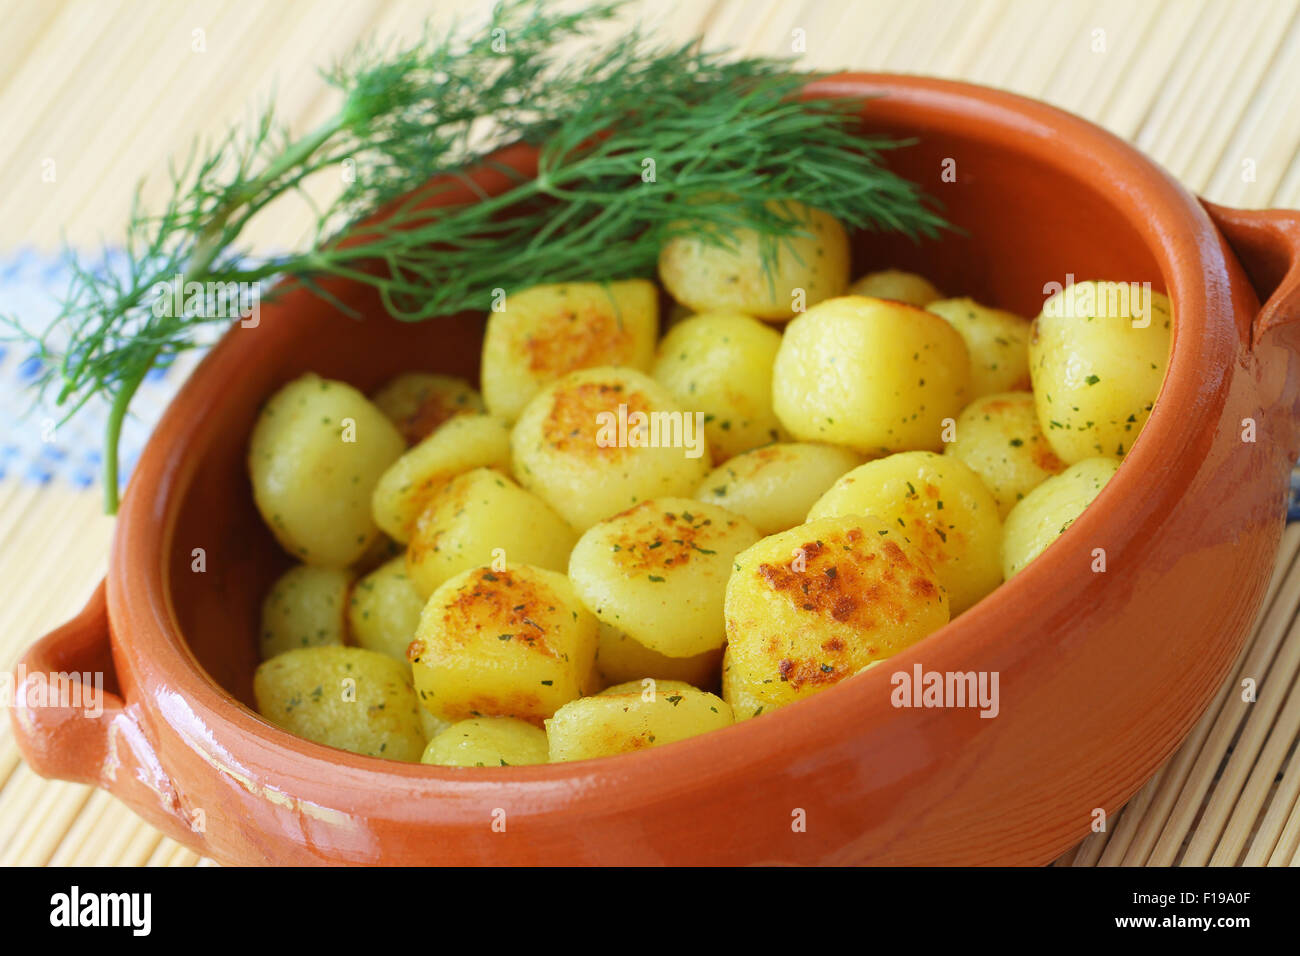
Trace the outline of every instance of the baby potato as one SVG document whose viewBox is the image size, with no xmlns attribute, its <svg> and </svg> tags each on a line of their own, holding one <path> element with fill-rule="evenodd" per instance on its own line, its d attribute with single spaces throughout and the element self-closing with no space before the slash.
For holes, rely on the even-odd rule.
<svg viewBox="0 0 1300 956">
<path fill-rule="evenodd" d="M 670 657 L 654 651 L 608 624 L 600 622 L 598 632 L 597 668 L 604 683 L 615 684 L 646 678 L 665 680 L 678 680 L 702 688 L 716 686 L 722 654 L 720 647 L 689 657 Z"/>
<path fill-rule="evenodd" d="M 723 680 L 724 699 L 731 703 L 738 719 L 745 719 L 824 689 L 856 673 L 874 661 L 891 656 L 943 626 L 949 619 L 948 598 L 930 561 L 899 530 L 872 516 L 850 515 L 817 519 L 764 539 L 737 556 L 724 601 L 727 643 Z"/>
<path fill-rule="evenodd" d="M 467 414 L 454 417 L 391 463 L 374 486 L 371 505 L 375 523 L 395 540 L 406 544 L 410 539 L 418 517 L 439 489 L 457 475 L 475 468 L 486 467 L 508 471 L 510 459 L 510 424 L 503 419 L 492 415 Z"/>
<path fill-rule="evenodd" d="M 1039 426 L 1034 396 L 1028 392 L 1007 392 L 987 396 L 973 401 L 957 419 L 955 440 L 945 446 L 944 453 L 961 461 L 978 474 L 997 502 L 1000 517 L 1005 519 L 1011 508 L 1029 492 L 1047 478 L 1064 470 L 1065 466 L 1050 448 Z"/>
<path fill-rule="evenodd" d="M 658 293 L 652 282 L 639 279 L 605 283 L 581 282 L 537 286 L 507 295 L 504 311 L 490 313 L 483 345 L 481 375 L 484 398 L 490 411 L 514 422 L 526 405 L 541 389 L 574 370 L 602 366 L 626 366 L 648 372 L 652 364 L 658 323 Z"/>
<path fill-rule="evenodd" d="M 961 334 L 967 345 L 971 361 L 971 397 L 976 398 L 1001 392 L 1028 389 L 1030 383 L 1028 343 L 1032 325 L 1029 320 L 1014 313 L 981 305 L 970 298 L 954 298 L 932 302 L 925 308 L 946 320 Z"/>
<path fill-rule="evenodd" d="M 784 320 L 794 315 L 796 290 L 802 290 L 804 308 L 842 294 L 849 279 L 849 251 L 847 233 L 831 215 L 794 201 L 768 203 L 768 208 L 775 216 L 796 223 L 799 233 L 776 239 L 771 273 L 764 269 L 764 253 L 768 245 L 755 230 L 736 229 L 729 244 L 721 235 L 716 243 L 701 235 L 685 235 L 666 241 L 659 255 L 659 277 L 672 298 L 698 312 L 737 312 L 763 319 Z"/>
<path fill-rule="evenodd" d="M 282 387 L 263 407 L 249 440 L 248 465 L 256 507 L 282 547 L 306 564 L 343 568 L 365 555 L 379 533 L 370 513 L 370 496 L 384 471 L 400 456 L 406 444 L 389 420 L 361 393 L 347 384 L 306 374 Z"/>
<path fill-rule="evenodd" d="M 735 555 L 759 540 L 759 534 L 747 520 L 720 507 L 684 498 L 659 498 L 643 502 L 587 530 L 573 547 L 568 574 L 580 599 L 600 619 L 655 652 L 683 659 L 721 648 L 725 638 L 722 615 L 724 593 Z"/>
<path fill-rule="evenodd" d="M 870 273 L 853 282 L 846 294 L 898 301 L 921 308 L 943 298 L 943 294 L 925 278 L 917 274 L 895 269 L 889 269 Z"/>
<path fill-rule="evenodd" d="M 578 532 L 636 503 L 660 495 L 690 495 L 711 467 L 701 414 L 684 411 L 661 384 L 634 369 L 600 368 L 574 372 L 540 392 L 521 415 L 511 438 L 515 476 L 521 485 L 543 499 Z"/>
<path fill-rule="evenodd" d="M 1003 533 L 997 503 L 978 475 L 960 460 L 928 452 L 906 452 L 867 463 L 841 477 L 809 510 L 809 520 L 842 515 L 873 515 L 904 535 L 930 563 L 947 593 L 952 616 L 956 616 L 1002 583 L 999 542 Z"/>
<path fill-rule="evenodd" d="M 424 439 L 443 423 L 459 414 L 484 412 L 485 406 L 479 393 L 467 382 L 460 378 L 425 372 L 411 372 L 401 374 L 388 381 L 372 395 L 371 400 L 394 424 L 410 446 Z"/>
<path fill-rule="evenodd" d="M 695 496 L 698 500 L 721 506 L 748 519 L 762 535 L 774 534 L 803 523 L 809 507 L 845 473 L 863 463 L 863 457 L 852 450 L 837 446 L 811 443 L 779 443 L 758 448 L 732 458 L 709 474 L 697 489 Z"/>
<path fill-rule="evenodd" d="M 1048 478 L 1026 495 L 1024 499 L 1013 507 L 1006 520 L 1002 545 L 1003 574 L 1008 580 L 1026 566 L 1062 534 L 1097 496 L 1119 467 L 1119 459 L 1100 457 L 1085 459 Z"/>
<path fill-rule="evenodd" d="M 389 656 L 405 663 L 409 644 L 414 638 L 424 599 L 417 591 L 406 571 L 405 558 L 400 556 L 390 560 L 358 581 L 353 589 L 348 608 L 348 620 L 352 635 L 357 645 Z"/>
<path fill-rule="evenodd" d="M 259 665 L 254 675 L 254 694 L 259 714 L 291 733 L 322 744 L 362 754 L 406 761 L 418 761 L 426 745 L 409 667 L 385 655 L 357 647 L 315 647 L 290 650 Z"/>
<path fill-rule="evenodd" d="M 579 600 L 567 578 L 553 571 L 511 564 L 501 572 L 489 567 L 470 569 L 448 580 L 433 593 L 423 610 L 411 652 L 416 688 L 423 706 L 442 719 L 457 721 L 482 716 L 516 717 L 538 725 L 564 703 L 579 696 L 593 673 L 597 642 L 596 621 Z"/>
<path fill-rule="evenodd" d="M 653 375 L 683 407 L 704 413 L 705 429 L 715 460 L 721 461 L 748 450 L 787 437 L 773 411 L 771 397 L 771 368 L 781 343 L 780 333 L 752 317 L 736 313 L 709 313 L 692 317 L 672 328 L 659 344 Z"/>
<path fill-rule="evenodd" d="M 342 645 L 346 642 L 348 593 L 353 577 L 345 570 L 299 565 L 288 570 L 275 583 L 264 599 L 261 611 L 260 650 L 263 661 L 295 648 L 331 645 Z"/>
<path fill-rule="evenodd" d="M 674 742 L 732 724 L 732 708 L 720 698 L 679 681 L 647 679 L 613 686 L 592 697 L 586 697 L 566 703 L 546 723 L 550 762 L 579 760 L 631 752 Z"/>
<path fill-rule="evenodd" d="M 964 339 L 947 322 L 932 313 L 896 302 L 853 296 L 825 301 L 793 320 L 787 328 L 773 368 L 773 401 L 777 416 L 795 438 L 847 446 L 867 455 L 917 449 L 940 450 L 944 420 L 958 415 L 970 395 L 970 359 Z"/>
<path fill-rule="evenodd" d="M 1171 341 L 1171 306 L 1166 296 L 1152 291 L 1146 303 L 1140 289 L 1116 282 L 1080 282 L 1066 288 L 1046 302 L 1042 313 L 1034 322 L 1029 349 L 1033 387 L 1041 427 L 1054 452 L 1068 465 L 1095 456 L 1124 457 L 1150 415 L 1165 374 Z"/>
<path fill-rule="evenodd" d="M 427 598 L 443 581 L 470 568 L 491 564 L 501 552 L 508 561 L 564 572 L 577 534 L 546 503 L 494 469 L 478 468 L 455 477 L 435 493 L 417 520 L 406 555 L 406 568 L 411 581 L 421 598 Z"/>
<path fill-rule="evenodd" d="M 525 765 L 546 763 L 548 759 L 548 742 L 546 733 L 540 728 L 521 720 L 507 717 L 481 717 L 457 722 L 430 740 L 420 760 L 425 764 L 465 767 L 488 767 Z"/>
</svg>

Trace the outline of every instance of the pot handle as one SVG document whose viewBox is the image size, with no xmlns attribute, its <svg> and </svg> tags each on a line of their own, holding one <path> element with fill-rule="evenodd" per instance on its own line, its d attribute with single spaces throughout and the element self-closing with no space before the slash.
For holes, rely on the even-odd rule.
<svg viewBox="0 0 1300 956">
<path fill-rule="evenodd" d="M 180 800 L 133 708 L 121 697 L 112 653 L 105 584 L 102 580 L 79 615 L 36 642 L 15 666 L 11 720 L 16 741 L 28 765 L 41 776 L 102 786 L 167 834 L 197 849 L 202 838 L 181 806 Z"/>
<path fill-rule="evenodd" d="M 1252 325 L 1251 343 L 1252 347 L 1271 329 L 1300 319 L 1300 211 L 1282 209 L 1246 210 L 1227 207 L 1201 200 L 1213 222 L 1226 239 L 1242 265 L 1262 305 Z"/>
</svg>

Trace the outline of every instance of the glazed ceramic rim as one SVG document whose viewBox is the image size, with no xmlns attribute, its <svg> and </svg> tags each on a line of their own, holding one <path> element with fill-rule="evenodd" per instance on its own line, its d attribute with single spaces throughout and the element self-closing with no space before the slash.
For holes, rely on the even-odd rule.
<svg viewBox="0 0 1300 956">
<path fill-rule="evenodd" d="M 616 790 L 622 810 L 740 775 L 755 763 L 815 752 L 827 729 L 847 720 L 869 722 L 890 710 L 887 669 L 874 668 L 761 719 L 752 719 L 674 744 L 625 755 L 570 763 L 498 768 L 456 768 L 404 763 L 354 754 L 300 738 L 264 720 L 215 683 L 193 654 L 180 631 L 167 583 L 173 538 L 205 419 L 198 380 L 237 372 L 240 354 L 227 337 L 210 354 L 168 407 L 136 469 L 117 524 L 107 591 L 116 654 L 134 675 L 152 671 L 159 684 L 150 688 L 160 718 L 190 746 L 231 766 L 286 784 L 281 792 L 342 810 L 376 789 L 395 795 L 385 811 L 400 819 L 414 800 L 441 799 L 439 820 L 481 816 L 481 798 L 503 790 L 528 797 L 524 813 L 544 812 L 551 803 L 568 813 L 607 812 Z M 1019 150 L 1066 179 L 1103 181 L 1157 263 L 1175 310 L 1171 360 L 1159 402 L 1115 478 L 1061 539 L 1016 577 L 939 631 L 890 660 L 907 670 L 923 655 L 932 670 L 948 660 L 1008 655 L 1033 643 L 1023 628 L 1050 629 L 1053 608 L 1067 607 L 1088 589 L 1106 586 L 1095 575 L 1061 574 L 1065 561 L 1104 527 L 1130 529 L 1120 540 L 1155 526 L 1193 479 L 1171 468 L 1167 448 L 1193 454 L 1210 440 L 1219 424 L 1241 330 L 1233 310 L 1231 270 L 1217 231 L 1196 198 L 1136 149 L 1087 121 L 1032 99 L 955 81 L 883 74 L 842 74 L 810 86 L 810 95 L 882 96 L 871 105 L 871 118 L 934 129 L 957 129 L 981 144 L 1009 135 Z"/>
</svg>

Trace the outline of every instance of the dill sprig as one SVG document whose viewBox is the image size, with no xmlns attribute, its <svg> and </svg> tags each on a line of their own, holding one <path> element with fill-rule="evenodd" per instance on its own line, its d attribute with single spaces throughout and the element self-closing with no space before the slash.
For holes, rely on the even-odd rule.
<svg viewBox="0 0 1300 956">
<path fill-rule="evenodd" d="M 687 232 L 724 245 L 739 227 L 758 230 L 768 257 L 803 224 L 769 201 L 791 199 L 828 212 L 850 229 L 888 229 L 912 237 L 932 234 L 944 224 L 913 185 L 881 167 L 880 153 L 903 144 L 861 131 L 853 102 L 797 97 L 813 74 L 795 72 L 788 60 L 701 51 L 695 43 L 663 46 L 636 28 L 605 44 L 587 43 L 580 57 L 562 47 L 614 16 L 622 0 L 565 13 L 535 2 L 498 3 L 486 25 L 437 35 L 428 29 L 405 47 L 363 46 L 322 76 L 342 95 L 338 112 L 308 134 L 292 139 L 271 108 L 170 171 L 171 191 L 160 212 L 148 214 L 137 199 L 125 236 L 125 266 L 114 270 L 90 269 L 69 252 L 74 280 L 53 325 L 37 335 L 7 322 L 35 344 L 45 370 L 37 384 L 71 415 L 97 395 L 110 399 L 104 453 L 106 509 L 117 510 L 117 441 L 132 398 L 149 370 L 198 345 L 202 326 L 231 321 L 192 307 L 175 316 L 154 308 L 159 289 L 179 275 L 184 283 L 263 283 L 279 277 L 327 296 L 319 280 L 343 276 L 375 287 L 392 315 L 410 321 L 489 307 L 494 288 L 515 289 L 540 283 L 653 276 L 662 242 Z M 259 257 L 241 240 L 250 221 L 324 170 L 350 172 L 344 190 L 318 213 L 314 240 L 302 251 Z M 538 175 L 475 203 L 428 208 L 429 180 L 481 164 L 504 145 L 517 141 L 538 147 Z M 386 217 L 349 230 L 381 208 Z M 654 179 L 644 181 L 645 160 L 654 161 Z"/>
</svg>

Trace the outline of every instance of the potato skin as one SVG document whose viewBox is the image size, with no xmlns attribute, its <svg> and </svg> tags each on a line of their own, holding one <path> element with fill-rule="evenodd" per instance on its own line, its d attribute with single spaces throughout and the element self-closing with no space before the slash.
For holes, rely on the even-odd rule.
<svg viewBox="0 0 1300 956">
<path fill-rule="evenodd" d="M 288 570 L 275 582 L 262 603 L 260 638 L 261 659 L 265 660 L 295 648 L 346 644 L 348 629 L 347 608 L 352 576 L 346 570 L 298 565 Z"/>
<path fill-rule="evenodd" d="M 423 764 L 465 767 L 517 766 L 545 763 L 548 758 L 547 736 L 542 729 L 520 720 L 506 717 L 481 717 L 457 722 L 430 740 L 421 758 Z"/>
<path fill-rule="evenodd" d="M 738 555 L 727 587 L 725 613 L 728 644 L 724 660 L 723 695 L 733 707 L 737 719 L 746 719 L 835 685 L 875 661 L 892 655 L 943 626 L 949 619 L 948 598 L 930 562 L 900 531 L 869 515 L 821 518 L 765 539 Z"/>
<path fill-rule="evenodd" d="M 970 389 L 970 360 L 965 341 L 947 322 L 932 313 L 900 303 L 849 295 L 823 302 L 792 321 L 787 328 L 773 370 L 773 400 L 777 416 L 795 438 L 846 446 L 869 456 L 913 449 L 940 450 L 944 419 L 955 419 L 966 403 Z"/>
<path fill-rule="evenodd" d="M 456 721 L 482 716 L 512 716 L 538 725 L 566 702 L 579 696 L 593 673 L 597 642 L 596 619 L 583 607 L 567 578 L 557 573 L 524 565 L 508 565 L 504 571 L 494 571 L 489 567 L 471 569 L 448 580 L 428 599 L 411 650 L 416 689 L 422 705 L 441 718 Z"/>
<path fill-rule="evenodd" d="M 684 408 L 705 413 L 705 430 L 716 462 L 762 445 L 788 437 L 772 409 L 771 369 L 782 340 L 779 332 L 749 316 L 737 313 L 709 313 L 690 317 L 670 330 L 659 344 L 653 375 Z"/>
<path fill-rule="evenodd" d="M 355 647 L 314 647 L 289 651 L 260 664 L 254 675 L 254 693 L 259 714 L 284 729 L 312 741 L 366 755 L 416 762 L 426 746 L 408 666 L 382 654 Z"/>
<path fill-rule="evenodd" d="M 1002 583 L 1000 548 L 1002 529 L 996 501 L 977 474 L 959 460 L 928 452 L 907 452 L 869 462 L 846 474 L 809 510 L 809 520 L 840 515 L 873 515 L 892 528 L 897 527 L 927 559 L 945 588 L 954 618 Z"/>
<path fill-rule="evenodd" d="M 1003 574 L 1008 580 L 1020 571 L 1062 534 L 1097 496 L 1119 467 L 1119 459 L 1100 457 L 1083 460 L 1042 482 L 1011 510 L 1006 520 L 1002 546 Z"/>
<path fill-rule="evenodd" d="M 898 301 L 921 308 L 943 298 L 943 294 L 927 279 L 917 274 L 895 269 L 888 269 L 870 273 L 854 281 L 849 287 L 846 294 Z"/>
<path fill-rule="evenodd" d="M 847 448 L 817 443 L 775 443 L 733 457 L 709 474 L 694 494 L 698 500 L 723 507 L 746 518 L 765 536 L 802 524 L 808 510 L 842 475 L 863 463 L 863 456 Z"/>
<path fill-rule="evenodd" d="M 569 564 L 569 576 L 579 597 L 598 619 L 622 631 L 651 650 L 669 657 L 692 657 L 721 647 L 725 638 L 722 616 L 723 599 L 734 556 L 760 539 L 757 531 L 743 518 L 721 508 L 685 498 L 660 498 L 646 501 L 587 530 L 574 547 Z"/>
<path fill-rule="evenodd" d="M 426 598 L 447 579 L 470 568 L 491 564 L 500 549 L 508 561 L 564 572 L 577 534 L 546 503 L 494 469 L 479 468 L 457 476 L 436 492 L 418 518 L 406 554 L 406 568 L 412 584 L 421 598 Z"/>
<path fill-rule="evenodd" d="M 831 215 L 794 201 L 768 203 L 774 214 L 797 222 L 804 235 L 794 235 L 778 240 L 775 265 L 770 278 L 763 267 L 764 245 L 754 230 L 736 230 L 731 247 L 706 241 L 703 237 L 687 236 L 671 239 L 660 249 L 659 278 L 674 300 L 697 312 L 737 312 L 768 320 L 785 320 L 794 314 L 794 289 L 804 290 L 806 307 L 842 294 L 849 279 L 849 251 L 847 233 Z"/>
<path fill-rule="evenodd" d="M 661 385 L 639 371 L 621 368 L 601 368 L 576 371 L 540 392 L 522 413 L 511 437 L 515 477 L 521 485 L 545 501 L 578 532 L 636 503 L 661 495 L 690 495 L 711 467 L 707 440 L 694 415 L 681 407 Z M 620 446 L 606 423 L 616 418 L 622 405 L 629 420 L 634 414 L 676 413 L 683 426 L 688 426 L 694 447 L 651 447 Z"/>
<path fill-rule="evenodd" d="M 508 472 L 510 459 L 510 425 L 503 419 L 492 415 L 465 414 L 451 419 L 394 461 L 383 473 L 374 487 L 371 504 L 375 522 L 392 538 L 404 544 L 409 541 L 419 515 L 439 489 L 459 474 L 480 467 L 489 467 Z"/>
<path fill-rule="evenodd" d="M 372 394 L 371 400 L 393 423 L 410 446 L 418 443 L 447 421 L 460 414 L 485 412 L 483 400 L 477 391 L 465 380 L 450 376 L 425 372 L 407 372 L 392 378 Z"/>
<path fill-rule="evenodd" d="M 400 456 L 406 444 L 396 429 L 364 395 L 347 384 L 307 374 L 283 386 L 263 407 L 249 440 L 248 465 L 256 507 L 282 547 L 305 564 L 344 568 L 364 555 L 379 533 L 370 513 L 370 497 L 383 472 Z"/>
<path fill-rule="evenodd" d="M 414 637 L 424 600 L 414 587 L 406 571 L 404 556 L 399 556 L 390 560 L 355 583 L 348 604 L 348 618 L 351 634 L 358 646 L 384 654 L 403 663 L 407 663 L 407 650 Z"/>
<path fill-rule="evenodd" d="M 716 688 L 722 656 L 721 647 L 689 657 L 671 657 L 654 651 L 608 624 L 600 622 L 598 634 L 597 668 L 605 684 L 618 684 L 645 678 L 660 680 L 676 680 L 704 689 Z"/>
<path fill-rule="evenodd" d="M 1137 321 L 1149 323 L 1143 328 L 1133 328 L 1135 311 L 1124 284 L 1109 282 L 1078 282 L 1045 302 L 1043 311 L 1034 322 L 1030 343 L 1030 366 L 1040 425 L 1054 452 L 1069 465 L 1096 456 L 1124 457 L 1149 416 L 1164 379 L 1170 347 L 1172 315 L 1169 300 L 1161 293 L 1152 292 L 1150 313 Z"/>
<path fill-rule="evenodd" d="M 1009 311 L 984 306 L 969 298 L 954 298 L 935 301 L 926 306 L 927 310 L 948 321 L 965 340 L 971 360 L 971 397 L 976 398 L 1002 392 L 1027 389 L 1030 383 L 1028 343 L 1032 326 L 1030 320 Z"/>
<path fill-rule="evenodd" d="M 720 698 L 679 681 L 631 681 L 609 688 L 595 696 L 578 699 L 563 706 L 546 723 L 550 761 L 555 762 L 588 759 L 632 752 L 677 741 L 729 725 L 733 722 L 732 708 Z"/>
<path fill-rule="evenodd" d="M 944 454 L 960 460 L 978 474 L 997 502 L 1000 517 L 1005 520 L 1012 507 L 1045 479 L 1064 470 L 1065 465 L 1050 448 L 1039 426 L 1034 395 L 1021 391 L 988 395 L 973 402 L 962 412 L 957 421 L 955 440 L 944 447 Z"/>
<path fill-rule="evenodd" d="M 535 286 L 506 296 L 504 311 L 490 313 L 483 346 L 481 372 L 484 398 L 491 412 L 514 422 L 527 404 L 544 387 L 577 369 L 605 366 L 625 366 L 648 372 L 652 364 L 658 327 L 658 293 L 652 282 L 637 279 L 606 283 L 580 282 Z"/>
</svg>

